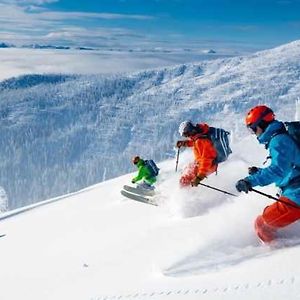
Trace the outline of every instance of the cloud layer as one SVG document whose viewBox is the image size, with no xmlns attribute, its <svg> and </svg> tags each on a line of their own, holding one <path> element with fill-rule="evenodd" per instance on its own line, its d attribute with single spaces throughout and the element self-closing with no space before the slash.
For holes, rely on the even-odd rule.
<svg viewBox="0 0 300 300">
<path fill-rule="evenodd" d="M 125 27 L 107 26 L 101 26 L 101 20 L 107 21 L 107 20 L 146 21 L 154 19 L 152 16 L 135 14 L 104 13 L 71 11 L 52 11 L 47 9 L 45 5 L 58 0 L 28 0 L 24 1 L 10 0 L 0 0 L 0 40 L 18 44 L 40 42 L 46 43 L 51 42 L 82 45 L 92 40 L 92 44 L 101 44 L 103 47 L 103 40 L 106 46 L 112 46 L 125 41 L 146 39 L 143 35 L 139 34 L 133 30 Z"/>
</svg>

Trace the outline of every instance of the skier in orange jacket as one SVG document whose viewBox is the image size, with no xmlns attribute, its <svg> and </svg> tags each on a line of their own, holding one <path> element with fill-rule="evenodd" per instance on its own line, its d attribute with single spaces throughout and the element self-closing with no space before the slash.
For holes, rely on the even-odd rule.
<svg viewBox="0 0 300 300">
<path fill-rule="evenodd" d="M 176 145 L 178 148 L 183 147 L 192 147 L 193 149 L 195 161 L 187 166 L 182 175 L 180 181 L 181 186 L 186 186 L 190 185 L 194 186 L 198 186 L 200 182 L 204 179 L 209 175 L 217 170 L 217 165 L 216 161 L 217 155 L 217 151 L 214 147 L 212 142 L 207 135 L 209 131 L 209 126 L 204 123 L 194 125 L 189 121 L 185 121 L 180 124 L 179 128 L 179 132 L 181 136 L 189 138 L 187 140 L 183 140 L 177 141 Z"/>
</svg>

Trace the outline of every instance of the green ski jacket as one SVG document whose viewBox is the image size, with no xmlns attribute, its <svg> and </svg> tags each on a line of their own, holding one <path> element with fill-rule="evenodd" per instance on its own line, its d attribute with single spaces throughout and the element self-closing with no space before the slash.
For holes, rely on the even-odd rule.
<svg viewBox="0 0 300 300">
<path fill-rule="evenodd" d="M 146 165 L 145 164 L 144 160 L 141 159 L 137 164 L 138 172 L 137 176 L 133 178 L 133 182 L 137 182 L 143 179 L 147 182 L 147 183 L 152 184 L 156 182 L 156 177 L 151 175 L 150 171 Z"/>
</svg>

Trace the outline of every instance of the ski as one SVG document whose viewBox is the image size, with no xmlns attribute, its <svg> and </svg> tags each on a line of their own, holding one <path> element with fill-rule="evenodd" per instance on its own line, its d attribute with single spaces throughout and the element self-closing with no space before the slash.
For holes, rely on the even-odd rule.
<svg viewBox="0 0 300 300">
<path fill-rule="evenodd" d="M 158 206 L 155 202 L 150 199 L 146 197 L 144 197 L 140 195 L 130 193 L 124 190 L 121 190 L 121 194 L 126 197 L 132 200 L 133 200 L 144 203 L 156 206 Z"/>
<path fill-rule="evenodd" d="M 126 191 L 136 194 L 146 196 L 154 196 L 155 192 L 153 190 L 149 190 L 141 188 L 132 187 L 127 185 L 125 185 L 124 184 L 123 189 Z"/>
<path fill-rule="evenodd" d="M 0 238 L 6 236 L 6 234 L 0 234 Z"/>
</svg>

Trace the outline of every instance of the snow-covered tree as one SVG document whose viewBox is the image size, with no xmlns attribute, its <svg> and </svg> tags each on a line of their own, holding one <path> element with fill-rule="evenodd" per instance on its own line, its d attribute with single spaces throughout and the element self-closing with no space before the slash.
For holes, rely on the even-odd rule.
<svg viewBox="0 0 300 300">
<path fill-rule="evenodd" d="M 4 189 L 0 185 L 0 213 L 3 212 L 7 211 L 8 209 L 8 198 L 6 193 Z"/>
<path fill-rule="evenodd" d="M 299 121 L 300 119 L 300 99 L 299 96 L 295 102 L 295 121 Z"/>
</svg>

